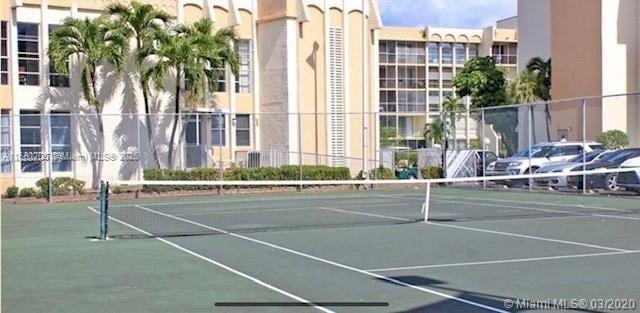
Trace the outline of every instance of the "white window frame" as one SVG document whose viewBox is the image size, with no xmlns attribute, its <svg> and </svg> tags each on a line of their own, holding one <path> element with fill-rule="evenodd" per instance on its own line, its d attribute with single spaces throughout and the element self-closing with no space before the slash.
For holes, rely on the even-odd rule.
<svg viewBox="0 0 640 313">
<path fill-rule="evenodd" d="M 10 64 L 9 57 L 10 52 L 9 49 L 9 25 L 8 21 L 0 21 L 0 30 L 1 28 L 0 37 L 0 85 L 9 85 L 9 68 Z"/>
<path fill-rule="evenodd" d="M 1 159 L 0 168 L 0 173 L 12 173 L 12 147 L 11 143 L 12 139 L 11 111 L 7 109 L 2 109 L 0 112 L 0 154 Z M 2 136 L 6 132 L 8 136 L 6 141 L 4 138 L 6 137 Z"/>
<path fill-rule="evenodd" d="M 70 172 L 72 168 L 71 160 L 69 158 L 72 150 L 71 125 L 71 117 L 69 112 L 51 112 L 49 116 L 51 132 L 50 136 L 51 144 L 51 150 L 56 157 L 65 157 L 61 160 L 52 159 L 51 162 L 53 172 Z M 68 135 L 68 143 L 54 143 L 53 138 L 54 129 L 66 129 L 67 129 L 66 135 Z M 69 121 L 68 125 L 54 125 L 53 116 L 68 117 Z M 68 169 L 64 170 L 57 170 L 55 164 L 59 162 L 68 162 Z M 58 149 L 62 149 L 63 153 L 62 155 L 56 153 Z"/>
<path fill-rule="evenodd" d="M 42 122 L 40 112 L 36 111 L 25 110 L 20 112 L 20 135 L 21 139 L 20 146 L 20 152 L 21 172 L 26 173 L 39 173 L 43 171 L 41 156 L 42 158 L 42 134 L 41 130 Z M 22 142 L 24 138 L 22 130 L 24 129 L 37 129 L 38 138 L 39 144 L 34 144 L 30 143 L 26 144 Z M 31 125 L 27 126 L 23 125 L 22 117 L 33 116 L 37 117 L 38 121 L 38 125 Z M 32 171 L 24 171 L 26 163 L 39 163 L 38 170 Z M 27 152 L 31 154 L 25 155 L 25 151 L 22 150 L 25 148 L 38 148 Z M 36 159 L 40 159 L 39 161 Z"/>
<path fill-rule="evenodd" d="M 37 29 L 35 36 L 22 36 L 18 30 L 18 50 L 21 42 L 32 43 L 36 42 L 37 48 L 37 52 L 22 52 L 18 51 L 18 65 L 19 85 L 30 86 L 40 86 L 40 47 L 39 36 L 40 38 L 39 30 L 40 24 L 36 23 L 28 23 L 18 22 L 17 24 L 19 29 L 21 25 L 35 25 Z M 27 71 L 26 65 L 24 70 L 21 70 L 20 63 L 22 61 L 26 62 L 31 61 L 35 61 L 36 63 L 37 71 Z M 36 84 L 30 84 L 28 78 L 26 78 L 30 76 L 36 76 Z M 24 79 L 21 77 L 24 76 Z"/>
<path fill-rule="evenodd" d="M 236 87 L 236 93 L 251 93 L 252 81 L 252 49 L 251 40 L 239 40 L 237 43 L 237 49 L 239 57 L 239 69 L 238 74 L 235 81 Z"/>
</svg>

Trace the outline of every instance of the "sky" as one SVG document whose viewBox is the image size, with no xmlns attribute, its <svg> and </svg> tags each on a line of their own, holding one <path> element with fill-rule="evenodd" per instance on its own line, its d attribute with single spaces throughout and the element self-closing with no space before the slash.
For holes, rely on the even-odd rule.
<svg viewBox="0 0 640 313">
<path fill-rule="evenodd" d="M 382 17 L 384 26 L 424 26 L 462 28 L 479 28 L 493 25 L 497 20 L 517 15 L 517 0 L 377 0 Z"/>
</svg>

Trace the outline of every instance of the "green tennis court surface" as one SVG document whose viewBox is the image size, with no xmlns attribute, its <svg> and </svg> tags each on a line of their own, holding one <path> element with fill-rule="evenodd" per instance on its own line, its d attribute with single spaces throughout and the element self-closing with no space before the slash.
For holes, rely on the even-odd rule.
<svg viewBox="0 0 640 313">
<path fill-rule="evenodd" d="M 112 200 L 110 229 L 115 239 L 100 242 L 90 239 L 97 235 L 98 221 L 94 203 L 7 205 L 2 206 L 2 312 L 409 312 L 507 312 L 546 311 L 505 306 L 505 302 L 523 300 L 543 301 L 556 299 L 562 301 L 612 299 L 640 301 L 640 204 L 638 200 L 623 198 L 432 188 L 429 223 L 421 221 L 424 190 L 407 187 L 401 190 L 371 190 L 360 192 L 309 192 L 273 195 L 241 195 Z M 583 312 L 609 311 L 606 307 L 585 307 Z M 214 306 L 222 301 L 235 307 Z"/>
</svg>

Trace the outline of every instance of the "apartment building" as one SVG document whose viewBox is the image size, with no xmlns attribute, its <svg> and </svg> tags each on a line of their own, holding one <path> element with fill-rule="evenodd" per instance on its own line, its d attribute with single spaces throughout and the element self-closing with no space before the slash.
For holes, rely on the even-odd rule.
<svg viewBox="0 0 640 313">
<path fill-rule="evenodd" d="M 497 65 L 505 71 L 507 79 L 511 79 L 516 75 L 518 41 L 517 17 L 498 21 L 496 25 L 480 29 L 462 29 L 427 27 L 423 28 L 385 27 L 379 31 L 378 47 L 380 128 L 396 129 L 400 139 L 400 146 L 416 149 L 428 146 L 423 134 L 425 125 L 441 115 L 443 103 L 447 97 L 455 96 L 453 85 L 453 77 L 462 71 L 464 64 L 470 59 L 482 56 L 491 56 L 495 58 Z M 456 132 L 450 140 L 456 140 L 450 146 L 462 149 L 469 146 L 470 142 L 479 140 L 481 129 L 477 119 L 467 114 L 460 117 L 456 124 Z M 500 139 L 487 127 L 485 135 L 495 144 Z M 469 110 L 470 101 L 466 96 L 462 101 L 460 110 Z"/>
<path fill-rule="evenodd" d="M 553 70 L 552 83 L 552 96 L 554 100 L 609 95 L 640 93 L 640 7 L 640 3 L 636 0 L 519 0 L 518 6 L 519 16 L 520 40 L 519 59 L 528 58 L 535 56 L 551 57 Z M 634 95 L 585 100 L 586 128 L 583 128 L 582 101 L 567 101 L 551 106 L 551 130 L 552 140 L 564 137 L 575 140 L 582 140 L 583 129 L 588 139 L 593 139 L 602 132 L 614 129 L 622 130 L 629 135 L 632 146 L 640 146 L 640 96 Z M 525 66 L 521 62 L 520 69 Z"/>
<path fill-rule="evenodd" d="M 234 27 L 239 39 L 237 46 L 241 65 L 237 78 L 228 68 L 218 84 L 218 90 L 201 103 L 185 105 L 180 124 L 180 143 L 175 161 L 179 168 L 246 166 L 249 152 L 279 151 L 284 154 L 282 163 L 326 164 L 352 167 L 355 173 L 368 165 L 347 160 L 362 160 L 374 155 L 376 146 L 376 114 L 361 114 L 376 112 L 373 105 L 375 85 L 371 83 L 375 73 L 374 58 L 375 34 L 382 26 L 375 1 L 311 0 L 156 0 L 147 2 L 173 16 L 177 22 L 189 24 L 204 17 L 215 21 L 215 28 Z M 77 0 L 10 0 L 0 4 L 1 36 L 0 107 L 2 115 L 2 170 L 0 176 L 0 189 L 5 190 L 8 185 L 28 186 L 44 176 L 69 176 L 89 182 L 97 175 L 92 157 L 57 161 L 22 158 L 26 154 L 60 152 L 89 157 L 96 149 L 93 111 L 81 97 L 80 74 L 72 61 L 69 76 L 60 75 L 48 64 L 47 51 L 50 32 L 68 17 L 93 18 L 101 14 L 108 2 Z M 162 165 L 166 166 L 170 128 L 172 92 L 154 89 L 152 96 L 158 114 L 150 127 L 138 113 L 144 112 L 139 88 L 127 79 L 134 71 L 130 63 L 121 77 L 106 74 L 101 80 L 104 101 L 105 153 L 116 157 L 103 163 L 102 177 L 107 180 L 140 178 L 142 168 L 154 167 L 144 128 L 155 127 L 155 144 Z M 142 155 L 141 159 L 125 158 L 129 153 Z M 309 155 L 332 156 L 320 160 Z"/>
</svg>

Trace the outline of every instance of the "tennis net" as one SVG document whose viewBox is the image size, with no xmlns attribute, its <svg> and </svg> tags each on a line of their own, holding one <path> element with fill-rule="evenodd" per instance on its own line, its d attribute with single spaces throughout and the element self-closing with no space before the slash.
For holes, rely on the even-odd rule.
<svg viewBox="0 0 640 313">
<path fill-rule="evenodd" d="M 537 186 L 502 188 L 504 182 L 534 182 L 560 178 L 581 186 L 580 180 L 606 179 L 609 175 L 619 175 L 620 169 L 565 173 L 555 173 L 494 177 L 474 177 L 461 179 L 342 181 L 122 181 L 114 183 L 105 213 L 109 219 L 108 237 L 121 238 L 155 236 L 159 237 L 220 234 L 265 231 L 413 223 L 426 221 L 441 222 L 500 219 L 533 218 L 555 216 L 576 216 L 592 214 L 638 214 L 640 210 L 637 199 L 593 195 L 589 197 L 575 195 L 579 190 L 550 191 L 547 187 Z M 638 169 L 627 169 L 622 172 L 633 172 Z"/>
</svg>

